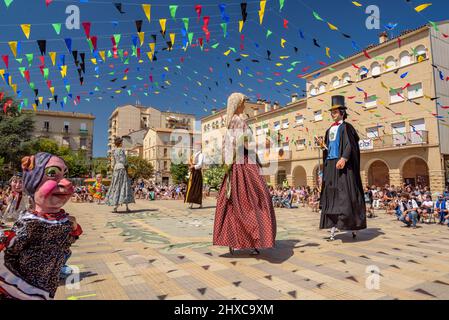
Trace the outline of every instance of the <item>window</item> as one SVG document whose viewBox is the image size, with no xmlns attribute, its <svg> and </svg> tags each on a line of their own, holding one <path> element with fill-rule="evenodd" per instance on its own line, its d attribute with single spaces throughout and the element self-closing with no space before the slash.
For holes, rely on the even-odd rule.
<svg viewBox="0 0 449 320">
<path fill-rule="evenodd" d="M 405 100 L 403 95 L 403 91 L 400 87 L 399 89 L 395 89 L 390 91 L 390 102 L 391 104 L 401 102 Z"/>
<path fill-rule="evenodd" d="M 304 150 L 306 146 L 306 139 L 298 139 L 297 142 L 297 150 Z"/>
<path fill-rule="evenodd" d="M 64 122 L 64 125 L 63 132 L 68 133 L 69 131 L 69 127 L 70 123 L 68 122 Z"/>
<path fill-rule="evenodd" d="M 268 124 L 265 124 L 261 127 L 263 128 L 263 131 L 266 135 L 268 133 L 269 129 Z"/>
<path fill-rule="evenodd" d="M 326 85 L 324 83 L 320 83 L 319 86 L 319 92 L 320 94 L 326 92 Z"/>
<path fill-rule="evenodd" d="M 400 54 L 400 65 L 401 67 L 404 66 L 411 64 L 411 60 L 410 55 L 408 51 L 405 51 Z"/>
<path fill-rule="evenodd" d="M 163 150 L 164 154 L 164 157 L 167 157 L 167 148 L 164 148 L 164 152 Z"/>
<path fill-rule="evenodd" d="M 366 129 L 366 133 L 368 138 L 374 140 L 378 138 L 379 138 L 379 134 L 378 127 L 371 127 L 373 128 L 368 128 Z"/>
<path fill-rule="evenodd" d="M 374 96 L 370 96 L 365 99 L 365 108 L 368 109 L 376 108 L 377 106 L 377 96 L 373 95 Z"/>
<path fill-rule="evenodd" d="M 351 82 L 351 78 L 349 74 L 350 73 L 347 73 L 343 74 L 343 84 L 348 84 L 349 82 L 350 80 Z"/>
<path fill-rule="evenodd" d="M 317 94 L 317 88 L 316 90 L 315 86 L 312 85 L 310 88 L 310 95 L 312 96 L 316 96 Z"/>
<path fill-rule="evenodd" d="M 423 97 L 423 94 L 422 83 L 417 83 L 419 84 L 416 84 L 409 86 L 408 91 L 408 97 L 409 99 L 413 99 L 421 97 Z"/>
<path fill-rule="evenodd" d="M 280 122 L 278 121 L 274 123 L 274 130 L 276 131 L 280 130 Z"/>
<path fill-rule="evenodd" d="M 44 131 L 49 132 L 49 128 L 50 124 L 49 121 L 44 121 L 44 129 L 43 127 Z"/>
<path fill-rule="evenodd" d="M 80 138 L 80 148 L 83 150 L 87 149 L 88 145 L 87 147 L 87 138 Z"/>
<path fill-rule="evenodd" d="M 322 115 L 322 111 L 320 110 L 316 111 L 314 113 L 314 118 L 315 122 L 320 121 L 324 120 L 323 119 Z"/>
<path fill-rule="evenodd" d="M 331 82 L 334 89 L 335 88 L 336 88 L 340 86 L 340 79 L 338 77 L 334 77 Z"/>
<path fill-rule="evenodd" d="M 283 121 L 282 119 L 282 129 L 288 129 L 289 127 L 289 121 L 288 119 L 284 119 Z"/>
<path fill-rule="evenodd" d="M 302 115 L 297 115 L 295 119 L 296 120 L 296 124 L 299 125 L 303 125 L 304 123 L 304 116 Z"/>
<path fill-rule="evenodd" d="M 371 65 L 371 72 L 372 76 L 376 76 L 381 74 L 381 65 L 377 62 L 376 62 Z"/>
<path fill-rule="evenodd" d="M 80 130 L 83 131 L 87 131 L 87 124 L 85 123 L 81 123 L 80 126 Z"/>
<path fill-rule="evenodd" d="M 167 170 L 167 161 L 164 161 L 163 166 L 164 170 Z"/>
<path fill-rule="evenodd" d="M 426 141 L 425 140 L 425 133 L 426 129 L 425 120 L 423 119 L 416 119 L 418 120 L 414 120 L 410 121 L 410 131 L 411 131 L 410 135 L 410 139 L 412 144 L 421 144 Z"/>
<path fill-rule="evenodd" d="M 390 70 L 396 68 L 396 62 L 395 58 L 390 56 L 391 57 L 388 57 L 385 61 L 385 66 L 387 70 Z"/>
<path fill-rule="evenodd" d="M 420 62 L 426 59 L 427 59 L 427 49 L 422 45 L 421 45 L 417 47 L 415 51 L 416 51 L 416 61 Z"/>
<path fill-rule="evenodd" d="M 392 124 L 393 140 L 393 144 L 396 146 L 404 145 L 407 143 L 407 139 L 406 132 L 405 122 L 401 122 L 401 123 Z"/>
<path fill-rule="evenodd" d="M 256 127 L 256 134 L 257 136 L 262 134 L 262 127 L 258 126 L 260 127 Z"/>
<path fill-rule="evenodd" d="M 360 69 L 359 74 L 359 79 L 362 80 L 367 78 L 368 76 L 369 70 L 364 66 L 363 65 Z"/>
</svg>

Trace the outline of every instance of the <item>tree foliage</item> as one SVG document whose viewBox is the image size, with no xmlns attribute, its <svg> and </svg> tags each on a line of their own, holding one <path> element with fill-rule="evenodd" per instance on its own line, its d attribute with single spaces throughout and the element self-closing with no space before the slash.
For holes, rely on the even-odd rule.
<svg viewBox="0 0 449 320">
<path fill-rule="evenodd" d="M 0 157 L 4 158 L 6 164 L 10 163 L 16 170 L 20 169 L 20 159 L 28 154 L 28 144 L 32 138 L 32 133 L 34 129 L 34 121 L 31 114 L 21 113 L 19 109 L 18 102 L 13 98 L 5 96 L 4 98 L 0 100 L 0 106 L 3 108 L 0 111 Z M 5 102 L 7 105 L 11 103 L 9 107 L 6 107 L 6 114 L 4 111 Z"/>
<path fill-rule="evenodd" d="M 128 160 L 128 173 L 131 179 L 149 179 L 153 176 L 154 170 L 153 165 L 147 160 L 137 157 L 129 157 Z"/>
<path fill-rule="evenodd" d="M 174 164 L 172 163 L 170 168 L 170 172 L 172 177 L 173 182 L 176 184 L 182 183 L 186 183 L 187 181 L 187 176 L 189 172 L 189 168 L 187 164 L 182 163 L 178 164 Z"/>
<path fill-rule="evenodd" d="M 98 158 L 94 158 L 92 164 L 93 170 L 95 173 L 96 174 L 101 174 L 105 177 L 107 175 L 109 168 L 109 159 L 104 157 L 100 157 Z"/>
<path fill-rule="evenodd" d="M 214 189 L 218 190 L 220 187 L 222 183 L 223 179 L 225 175 L 225 170 L 224 166 L 220 166 L 216 165 L 215 166 L 211 166 L 208 170 L 205 171 L 204 176 L 204 183 Z"/>
</svg>

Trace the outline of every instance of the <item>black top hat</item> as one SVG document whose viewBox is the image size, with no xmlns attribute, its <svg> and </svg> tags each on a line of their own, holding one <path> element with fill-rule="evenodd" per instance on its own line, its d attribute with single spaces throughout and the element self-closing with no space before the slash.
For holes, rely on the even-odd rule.
<svg viewBox="0 0 449 320">
<path fill-rule="evenodd" d="M 335 95 L 337 96 L 332 96 L 332 104 L 331 109 L 328 110 L 331 111 L 338 109 L 342 110 L 346 110 L 347 108 L 345 102 L 345 97 L 340 95 Z"/>
</svg>

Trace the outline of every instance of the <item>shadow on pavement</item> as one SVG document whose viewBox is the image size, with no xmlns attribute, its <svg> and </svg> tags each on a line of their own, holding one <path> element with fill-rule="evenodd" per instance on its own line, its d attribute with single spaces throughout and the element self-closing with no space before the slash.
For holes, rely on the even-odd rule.
<svg viewBox="0 0 449 320">
<path fill-rule="evenodd" d="M 386 233 L 382 232 L 380 228 L 370 228 L 368 229 L 362 230 L 357 232 L 357 236 L 354 240 L 352 237 L 352 233 L 350 231 L 341 233 L 335 236 L 335 240 L 340 240 L 344 243 L 354 243 L 361 242 L 370 241 Z"/>
<path fill-rule="evenodd" d="M 219 256 L 223 258 L 242 259 L 250 259 L 263 260 L 275 264 L 280 264 L 286 261 L 291 258 L 294 254 L 294 249 L 296 248 L 296 244 L 300 242 L 299 240 L 277 240 L 276 243 L 276 247 L 274 248 L 260 250 L 260 255 L 255 256 L 250 254 L 251 250 L 236 250 L 233 256 L 229 253 Z"/>
<path fill-rule="evenodd" d="M 132 214 L 137 213 L 152 212 L 159 211 L 159 209 L 142 209 L 126 211 L 120 211 L 120 208 L 117 213 L 118 214 Z"/>
</svg>

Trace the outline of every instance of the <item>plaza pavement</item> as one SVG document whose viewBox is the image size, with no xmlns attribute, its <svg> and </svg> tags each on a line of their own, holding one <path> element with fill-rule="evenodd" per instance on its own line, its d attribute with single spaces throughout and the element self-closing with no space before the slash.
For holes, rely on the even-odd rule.
<svg viewBox="0 0 449 320">
<path fill-rule="evenodd" d="M 68 203 L 64 209 L 75 216 L 85 232 L 72 248 L 73 254 L 68 264 L 79 268 L 79 283 L 75 278 L 70 281 L 75 286 L 65 286 L 62 280 L 56 299 L 92 300 L 115 299 L 141 300 L 146 299 L 296 299 L 300 300 L 315 299 L 449 299 L 449 228 L 445 226 L 419 224 L 420 228 L 414 230 L 404 227 L 392 217 L 379 212 L 377 218 L 368 220 L 369 229 L 359 233 L 358 241 L 353 240 L 350 234 L 339 234 L 333 244 L 326 241 L 327 231 L 318 230 L 319 215 L 307 209 L 276 209 L 278 227 L 277 248 L 263 251 L 259 257 L 250 256 L 247 252 L 240 252 L 231 257 L 227 248 L 211 246 L 216 199 L 210 198 L 204 202 L 204 209 L 191 210 L 181 201 L 150 201 L 139 200 L 131 207 L 132 213 L 112 213 L 110 208 L 103 205 Z M 375 279 L 379 278 L 379 286 L 376 290 Z M 367 278 L 371 289 L 366 286 Z"/>
</svg>

